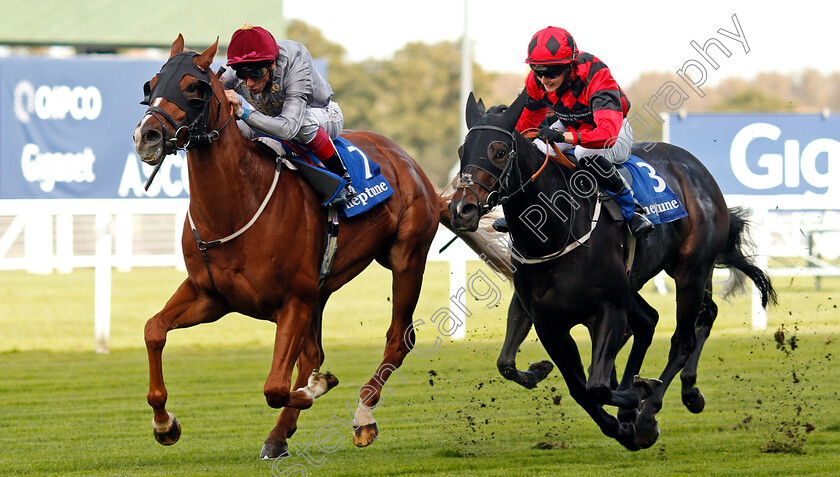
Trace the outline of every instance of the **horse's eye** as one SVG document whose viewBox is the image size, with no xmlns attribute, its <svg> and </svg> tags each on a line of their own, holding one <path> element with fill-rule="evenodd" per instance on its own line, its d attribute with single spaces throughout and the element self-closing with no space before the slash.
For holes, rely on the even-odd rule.
<svg viewBox="0 0 840 477">
<path fill-rule="evenodd" d="M 194 83 L 191 84 L 186 87 L 186 92 L 189 93 L 196 93 L 198 89 L 197 85 Z"/>
<path fill-rule="evenodd" d="M 499 149 L 495 154 L 495 159 L 502 159 L 506 155 L 506 151 L 503 149 Z"/>
</svg>

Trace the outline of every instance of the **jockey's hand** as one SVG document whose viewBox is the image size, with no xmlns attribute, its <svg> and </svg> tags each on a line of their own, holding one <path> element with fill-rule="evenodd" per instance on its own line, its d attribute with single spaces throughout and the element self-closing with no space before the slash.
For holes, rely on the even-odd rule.
<svg viewBox="0 0 840 477">
<path fill-rule="evenodd" d="M 225 90 L 224 92 L 226 97 L 228 101 L 232 106 L 234 115 L 238 117 L 240 116 L 240 98 L 236 91 L 232 90 Z"/>
<path fill-rule="evenodd" d="M 561 143 L 565 142 L 564 141 L 564 132 L 554 129 L 547 127 L 542 127 L 539 131 L 537 138 L 546 142 Z"/>
</svg>

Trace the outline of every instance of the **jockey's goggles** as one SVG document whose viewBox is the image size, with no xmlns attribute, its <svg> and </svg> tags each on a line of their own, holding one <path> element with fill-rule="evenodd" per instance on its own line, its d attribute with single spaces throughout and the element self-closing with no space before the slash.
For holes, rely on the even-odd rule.
<svg viewBox="0 0 840 477">
<path fill-rule="evenodd" d="M 563 65 L 551 68 L 541 65 L 536 66 L 532 65 L 531 68 L 534 73 L 535 77 L 543 77 L 550 80 L 555 79 L 567 72 L 569 69 L 568 65 Z"/>
<path fill-rule="evenodd" d="M 248 79 L 257 80 L 262 79 L 266 75 L 268 71 L 267 67 L 250 68 L 246 67 L 241 67 L 235 70 L 236 77 L 243 81 Z"/>
</svg>

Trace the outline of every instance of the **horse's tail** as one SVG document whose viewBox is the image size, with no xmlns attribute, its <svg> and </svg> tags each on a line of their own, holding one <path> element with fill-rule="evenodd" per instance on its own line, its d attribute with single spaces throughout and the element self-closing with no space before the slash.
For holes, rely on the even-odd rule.
<svg viewBox="0 0 840 477">
<path fill-rule="evenodd" d="M 716 267 L 721 268 L 729 268 L 732 274 L 731 282 L 724 293 L 724 298 L 744 289 L 745 277 L 750 279 L 758 289 L 761 295 L 762 306 L 766 308 L 769 303 L 777 304 L 777 294 L 771 283 L 770 279 L 767 273 L 755 264 L 753 256 L 747 255 L 746 250 L 755 247 L 747 234 L 749 225 L 748 217 L 749 213 L 744 208 L 729 208 L 730 223 L 726 246 L 716 259 Z"/>
</svg>

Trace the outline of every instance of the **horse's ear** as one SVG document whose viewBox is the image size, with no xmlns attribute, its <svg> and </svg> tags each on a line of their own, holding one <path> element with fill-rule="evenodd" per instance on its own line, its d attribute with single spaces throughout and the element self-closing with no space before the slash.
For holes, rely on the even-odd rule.
<svg viewBox="0 0 840 477">
<path fill-rule="evenodd" d="M 513 131 L 521 115 L 528 97 L 527 92 L 524 88 L 517 98 L 504 112 L 502 118 L 503 124 L 508 130 Z"/>
<path fill-rule="evenodd" d="M 478 108 L 482 115 L 483 115 L 486 113 L 486 109 L 482 99 L 479 99 L 477 103 Z"/>
<path fill-rule="evenodd" d="M 182 53 L 184 50 L 184 39 L 180 32 L 178 36 L 171 46 L 170 57 L 171 58 L 178 54 Z"/>
<path fill-rule="evenodd" d="M 472 127 L 483 115 L 483 102 L 480 109 L 473 93 L 471 92 L 467 98 L 466 109 L 466 122 L 468 127 Z"/>
<path fill-rule="evenodd" d="M 196 60 L 196 64 L 200 69 L 204 71 L 208 71 L 209 67 L 212 62 L 215 55 L 217 51 L 218 47 L 219 38 L 218 37 L 215 43 L 209 47 L 202 53 L 199 56 Z"/>
</svg>

